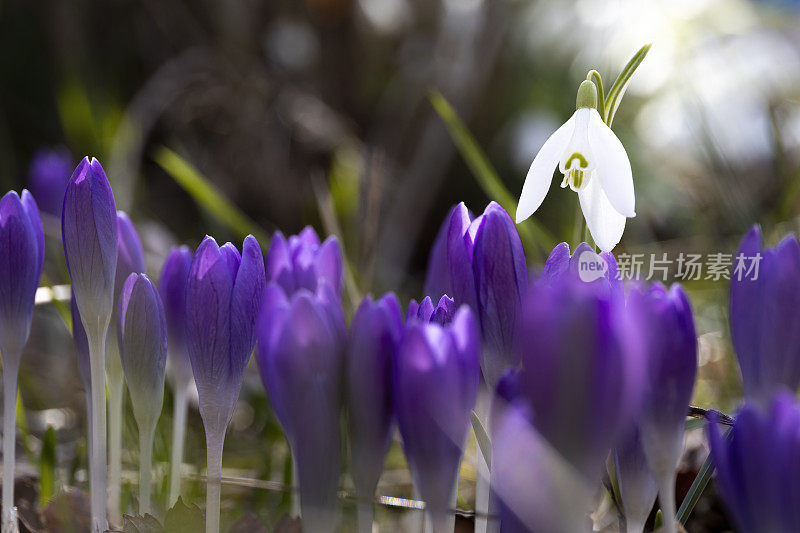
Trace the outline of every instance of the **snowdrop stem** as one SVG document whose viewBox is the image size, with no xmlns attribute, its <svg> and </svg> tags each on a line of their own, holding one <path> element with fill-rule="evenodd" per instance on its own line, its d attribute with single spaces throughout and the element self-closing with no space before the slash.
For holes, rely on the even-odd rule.
<svg viewBox="0 0 800 533">
<path fill-rule="evenodd" d="M 17 383 L 20 353 L 3 353 L 3 392 L 4 400 L 3 435 L 3 466 L 2 489 L 2 533 L 12 533 L 18 530 L 14 505 L 15 446 Z"/>
<path fill-rule="evenodd" d="M 206 533 L 219 533 L 220 529 L 220 508 L 221 486 L 221 475 L 223 448 L 226 427 L 221 431 L 212 428 L 206 430 L 207 458 L 207 471 L 206 475 L 207 479 L 206 518 Z"/>
<path fill-rule="evenodd" d="M 180 494 L 181 482 L 181 469 L 186 428 L 187 406 L 187 392 L 186 387 L 177 387 L 174 394 L 173 431 L 170 470 L 169 501 L 169 507 L 172 507 L 176 502 Z"/>
<path fill-rule="evenodd" d="M 147 427 L 140 428 L 139 437 L 139 506 L 139 513 L 141 516 L 150 513 L 150 503 L 152 468 L 152 452 L 155 429 L 155 423 L 148 423 Z"/>
<path fill-rule="evenodd" d="M 586 80 L 594 82 L 597 88 L 598 96 L 598 105 L 597 109 L 601 117 L 605 121 L 606 117 L 605 106 L 605 97 L 603 85 L 602 78 L 600 74 L 597 70 L 592 69 L 587 73 Z"/>
</svg>

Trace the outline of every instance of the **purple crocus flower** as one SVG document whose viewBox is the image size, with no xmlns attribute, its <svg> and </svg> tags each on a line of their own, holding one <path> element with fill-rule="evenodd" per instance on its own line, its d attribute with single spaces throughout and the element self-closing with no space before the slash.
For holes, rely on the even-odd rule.
<svg viewBox="0 0 800 533">
<path fill-rule="evenodd" d="M 640 286 L 631 290 L 628 303 L 630 310 L 640 321 L 639 327 L 647 334 L 643 336 L 647 373 L 644 382 L 644 392 L 637 421 L 643 448 L 649 466 L 659 485 L 659 497 L 667 533 L 675 530 L 674 520 L 668 520 L 675 515 L 675 470 L 679 462 L 683 445 L 685 420 L 694 384 L 697 365 L 697 343 L 691 307 L 688 298 L 682 288 L 676 284 L 668 290 L 657 282 L 649 287 Z"/>
<path fill-rule="evenodd" d="M 341 295 L 343 284 L 343 261 L 340 246 L 335 236 L 330 236 L 322 244 L 313 228 L 308 226 L 299 233 L 286 239 L 281 232 L 276 232 L 271 240 L 266 260 L 267 281 L 278 283 L 289 297 L 301 288 L 315 292 L 319 283 L 323 281 L 329 285 L 335 294 Z"/>
<path fill-rule="evenodd" d="M 522 367 L 518 383 L 519 397 L 530 405 L 538 432 L 569 462 L 589 480 L 598 479 L 609 450 L 620 436 L 620 431 L 633 421 L 634 409 L 640 403 L 645 366 L 641 351 L 641 331 L 634 323 L 623 302 L 597 286 L 567 277 L 550 285 L 539 282 L 533 286 L 523 303 L 517 345 Z"/>
<path fill-rule="evenodd" d="M 241 256 L 234 245 L 227 243 L 220 248 L 212 237 L 206 236 L 196 251 L 191 265 L 186 291 L 186 338 L 189 357 L 198 392 L 200 413 L 205 427 L 207 450 L 207 531 L 219 531 L 220 479 L 224 436 L 240 391 L 245 370 L 255 344 L 255 324 L 266 285 L 263 257 L 256 239 L 250 235 L 244 239 Z"/>
<path fill-rule="evenodd" d="M 296 466 L 303 523 L 309 531 L 332 531 L 336 529 L 337 494 L 340 471 L 340 438 L 341 384 L 343 375 L 344 321 L 340 302 L 327 284 L 321 284 L 316 293 L 301 288 L 289 298 L 279 284 L 273 282 L 268 285 L 258 324 L 258 359 L 261 376 L 273 409 L 287 437 Z M 357 414 L 367 416 L 362 408 Z M 380 432 L 380 428 L 373 427 L 368 429 Z M 381 400 L 371 399 L 377 405 Z"/>
<path fill-rule="evenodd" d="M 468 304 L 475 310 L 479 320 L 484 344 L 481 356 L 481 367 L 486 381 L 493 387 L 507 368 L 518 363 L 512 348 L 520 300 L 527 288 L 527 269 L 522 245 L 513 220 L 500 205 L 492 201 L 480 216 L 474 219 L 463 203 L 456 206 L 449 217 L 447 250 L 452 295 L 457 305 Z"/>
<path fill-rule="evenodd" d="M 194 383 L 192 371 L 187 349 L 186 328 L 186 291 L 192 260 L 191 250 L 185 246 L 172 248 L 163 266 L 159 286 L 161 297 L 165 310 L 168 338 L 168 366 L 174 394 L 172 447 L 171 454 L 169 497 L 168 503 L 172 507 L 180 495 L 180 471 L 182 463 L 187 411 L 187 398 Z"/>
<path fill-rule="evenodd" d="M 619 275 L 619 271 L 614 255 L 609 252 L 595 253 L 594 248 L 587 243 L 583 242 L 576 247 L 574 252 L 570 254 L 569 246 L 565 241 L 555 247 L 547 258 L 539 278 L 539 282 L 550 284 L 567 276 L 587 282 L 591 282 L 604 287 L 605 289 L 622 295 L 622 281 Z M 603 270 L 588 270 L 593 267 L 600 266 Z"/>
<path fill-rule="evenodd" d="M 428 295 L 419 304 L 413 299 L 409 304 L 406 315 L 406 320 L 419 320 L 423 322 L 433 322 L 443 326 L 452 322 L 457 310 L 455 300 L 444 294 L 435 307 L 431 299 Z"/>
<path fill-rule="evenodd" d="M 345 368 L 346 395 L 352 474 L 357 493 L 360 497 L 368 499 L 373 497 L 391 441 L 391 429 L 394 416 L 392 392 L 392 366 L 396 357 L 403 328 L 400 306 L 395 295 L 390 293 L 375 302 L 368 296 L 362 302 L 353 318 L 347 349 Z"/>
<path fill-rule="evenodd" d="M 165 372 L 167 351 L 167 329 L 163 306 L 156 287 L 145 274 L 133 273 L 127 279 L 120 294 L 117 316 L 117 333 L 123 370 L 130 394 L 134 415 L 139 432 L 140 454 L 139 515 L 150 513 L 150 492 L 152 472 L 152 448 L 156 426 L 163 404 Z"/>
<path fill-rule="evenodd" d="M 187 286 L 192 260 L 192 253 L 189 247 L 185 246 L 172 248 L 162 268 L 159 286 L 160 295 L 164 306 L 167 324 L 169 353 L 169 361 L 175 389 L 184 389 L 189 387 L 193 380 L 192 370 L 187 351 L 186 324 L 187 311 L 185 303 Z"/>
<path fill-rule="evenodd" d="M 450 280 L 450 268 L 447 254 L 449 225 L 454 212 L 459 209 L 461 204 L 451 207 L 440 228 L 435 239 L 429 255 L 424 288 L 424 293 L 433 298 L 446 294 L 452 294 L 452 290 Z"/>
<path fill-rule="evenodd" d="M 89 343 L 84 329 L 82 324 L 82 320 L 77 305 L 76 301 L 73 294 L 70 301 L 70 305 L 72 321 L 72 333 L 77 353 L 77 360 L 79 373 L 87 395 L 87 408 L 91 408 L 91 381 L 90 366 Z"/>
<path fill-rule="evenodd" d="M 90 340 L 95 336 L 104 335 L 113 310 L 115 274 L 118 255 L 118 225 L 113 194 L 107 178 L 100 163 L 95 159 L 84 158 L 72 174 L 64 198 L 62 214 L 62 241 L 74 295 Z"/>
<path fill-rule="evenodd" d="M 38 150 L 32 158 L 28 172 L 28 186 L 42 212 L 55 217 L 60 217 L 64 196 L 69 179 L 75 166 L 73 157 L 66 148 L 61 147 L 53 150 L 43 149 Z"/>
<path fill-rule="evenodd" d="M 117 211 L 118 235 L 119 246 L 118 258 L 115 273 L 114 293 L 115 293 L 114 305 L 118 305 L 120 295 L 126 281 L 131 273 L 141 273 L 146 270 L 146 266 L 143 247 L 137 231 L 133 223 L 127 214 L 122 211 Z"/>
<path fill-rule="evenodd" d="M 425 502 L 435 533 L 448 529 L 448 515 L 454 498 L 459 468 L 470 426 L 470 414 L 476 402 L 479 382 L 479 361 L 480 343 L 479 328 L 471 310 L 463 306 L 456 314 L 451 324 L 447 326 L 413 320 L 407 325 L 394 370 L 395 409 L 404 449 L 416 488 Z"/>
<path fill-rule="evenodd" d="M 730 290 L 730 322 L 732 339 L 741 371 L 746 397 L 767 400 L 775 390 L 784 385 L 795 392 L 800 384 L 800 288 L 800 246 L 795 235 L 788 235 L 774 248 L 764 248 L 760 228 L 756 225 L 744 236 L 735 259 Z"/>
<path fill-rule="evenodd" d="M 16 515 L 14 511 L 15 423 L 18 373 L 22 351 L 29 337 L 35 297 L 41 275 L 43 264 L 44 245 L 42 225 L 36 203 L 27 191 L 23 190 L 21 198 L 14 190 L 7 193 L 0 200 L 0 352 L 3 364 L 4 408 L 3 439 L 2 530 L 17 531 Z"/>
<path fill-rule="evenodd" d="M 105 342 L 114 302 L 114 283 L 118 252 L 118 225 L 113 194 L 105 173 L 97 160 L 84 158 L 72 174 L 64 197 L 62 213 L 62 240 L 74 298 L 89 342 L 90 352 L 92 406 L 90 411 L 92 419 L 90 434 L 92 439 L 90 469 L 91 509 L 94 529 L 102 531 L 107 530 L 106 513 L 106 423 L 105 396 Z"/>
<path fill-rule="evenodd" d="M 712 419 L 707 428 L 712 460 L 717 472 L 716 481 L 718 489 L 733 519 L 742 533 L 759 533 L 764 532 L 789 533 L 800 531 L 800 511 L 797 504 L 800 496 L 800 406 L 792 394 L 784 390 L 765 402 L 747 401 L 737 416 L 729 438 L 721 435 L 717 423 Z"/>
</svg>

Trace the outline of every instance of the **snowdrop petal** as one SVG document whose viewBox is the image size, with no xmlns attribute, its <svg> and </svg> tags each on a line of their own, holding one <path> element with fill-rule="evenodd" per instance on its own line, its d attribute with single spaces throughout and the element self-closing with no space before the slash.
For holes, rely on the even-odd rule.
<svg viewBox="0 0 800 533">
<path fill-rule="evenodd" d="M 626 221 L 626 217 L 615 210 L 595 176 L 588 181 L 585 188 L 578 193 L 581 208 L 593 239 L 603 252 L 610 252 L 620 241 L 624 231 Z"/>
<path fill-rule="evenodd" d="M 626 152 L 622 144 L 613 132 L 602 120 L 597 112 L 593 110 L 589 123 L 589 139 L 592 150 L 592 156 L 596 164 L 596 173 L 594 177 L 599 178 L 600 184 L 611 206 L 619 213 L 627 217 L 635 217 L 635 200 L 631 166 Z"/>
<path fill-rule="evenodd" d="M 537 210 L 543 201 L 549 189 L 552 179 L 554 170 L 572 136 L 575 125 L 575 115 L 551 135 L 536 155 L 526 177 L 516 212 L 516 224 L 528 218 Z"/>
</svg>

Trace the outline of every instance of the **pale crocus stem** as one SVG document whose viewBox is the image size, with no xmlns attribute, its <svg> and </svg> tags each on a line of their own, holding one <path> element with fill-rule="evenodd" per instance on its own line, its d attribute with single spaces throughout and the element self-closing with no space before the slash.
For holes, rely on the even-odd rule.
<svg viewBox="0 0 800 533">
<path fill-rule="evenodd" d="M 106 447 L 106 402 L 105 371 L 105 355 L 106 325 L 99 334 L 95 333 L 89 335 L 90 362 L 92 398 L 91 411 L 91 426 L 90 433 L 92 441 L 90 463 L 90 497 L 93 526 L 93 531 L 102 533 L 107 530 L 106 509 L 106 462 L 107 458 Z"/>
<path fill-rule="evenodd" d="M 659 501 L 662 513 L 662 518 L 663 524 L 662 529 L 663 533 L 677 533 L 676 521 L 675 484 L 675 477 L 673 471 L 659 477 Z"/>
<path fill-rule="evenodd" d="M 174 406 L 171 459 L 170 474 L 169 497 L 169 507 L 172 507 L 177 501 L 180 495 L 181 483 L 181 471 L 186 428 L 187 406 L 187 391 L 186 387 L 179 387 L 175 390 L 174 399 Z"/>
<path fill-rule="evenodd" d="M 140 464 L 139 479 L 139 514 L 143 516 L 150 513 L 152 466 L 152 452 L 155 429 L 155 423 L 150 423 L 144 428 L 140 428 L 139 439 L 140 453 L 139 460 Z"/>
<path fill-rule="evenodd" d="M 225 428 L 221 431 L 207 430 L 206 440 L 207 448 L 207 487 L 206 510 L 206 533 L 219 533 L 220 527 L 221 474 L 223 447 L 225 432 Z"/>
<path fill-rule="evenodd" d="M 373 531 L 374 511 L 373 502 L 364 500 L 358 503 L 357 511 L 358 521 L 358 529 L 359 533 L 370 533 Z"/>
<path fill-rule="evenodd" d="M 2 500 L 2 533 L 14 533 L 18 531 L 17 516 L 14 506 L 15 448 L 17 381 L 19 368 L 20 354 L 4 353 L 3 357 L 4 407 L 3 430 L 3 468 L 2 489 L 3 493 Z"/>
<path fill-rule="evenodd" d="M 642 533 L 646 524 L 632 520 L 628 520 L 626 516 L 626 533 Z"/>
<path fill-rule="evenodd" d="M 109 372 L 108 379 L 108 463 L 108 502 L 109 520 L 113 525 L 118 526 L 122 524 L 121 503 L 120 499 L 121 489 L 121 454 L 123 403 L 125 389 L 123 376 L 120 368 L 120 373 Z"/>
</svg>

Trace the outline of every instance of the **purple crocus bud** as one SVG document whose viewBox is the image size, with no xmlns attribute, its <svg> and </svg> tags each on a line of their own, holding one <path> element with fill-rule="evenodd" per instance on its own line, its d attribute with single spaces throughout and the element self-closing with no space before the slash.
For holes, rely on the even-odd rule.
<svg viewBox="0 0 800 533">
<path fill-rule="evenodd" d="M 78 370 L 86 392 L 90 395 L 91 384 L 89 345 L 74 295 L 70 299 L 70 304 L 72 320 L 72 333 L 77 353 Z M 87 402 L 87 407 L 90 407 L 90 402 Z"/>
<path fill-rule="evenodd" d="M 168 255 L 162 269 L 159 287 L 160 294 L 165 310 L 168 336 L 169 358 L 171 373 L 175 383 L 175 387 L 183 389 L 189 387 L 193 379 L 192 370 L 187 351 L 186 326 L 186 291 L 192 260 L 191 250 L 186 246 L 180 246 L 172 249 Z"/>
<path fill-rule="evenodd" d="M 493 426 L 491 484 L 500 520 L 500 532 L 514 532 L 545 531 L 551 533 L 570 533 L 593 530 L 589 513 L 596 485 L 586 478 L 539 434 L 535 428 L 530 407 L 523 402 L 510 404 L 498 411 L 499 415 Z"/>
<path fill-rule="evenodd" d="M 457 205 L 450 208 L 438 232 L 430 252 L 428 261 L 424 291 L 426 295 L 434 298 L 440 295 L 448 294 L 452 294 L 450 279 L 450 268 L 447 255 L 448 237 L 450 220 L 455 210 L 460 208 Z"/>
<path fill-rule="evenodd" d="M 546 261 L 539 278 L 540 282 L 550 284 L 567 276 L 587 282 L 591 282 L 603 286 L 605 290 L 609 290 L 622 295 L 622 282 L 615 258 L 611 252 L 604 252 L 597 254 L 589 244 L 584 242 L 577 246 L 574 253 L 570 254 L 569 246 L 566 242 L 562 242 L 553 249 Z"/>
<path fill-rule="evenodd" d="M 728 511 L 742 533 L 776 532 L 785 533 L 800 531 L 800 515 L 797 504 L 800 490 L 800 406 L 792 394 L 784 390 L 774 396 L 771 401 L 759 402 L 748 401 L 737 416 L 729 438 L 720 434 L 718 424 L 712 419 L 707 428 L 712 460 L 717 472 L 716 479 L 717 486 Z"/>
<path fill-rule="evenodd" d="M 658 485 L 647 463 L 638 427 L 634 425 L 625 432 L 623 437 L 613 450 L 617 484 L 628 533 L 641 533 L 649 516 L 658 493 Z"/>
<path fill-rule="evenodd" d="M 439 300 L 435 308 L 431 299 L 428 295 L 418 304 L 413 299 L 410 303 L 406 316 L 406 320 L 419 320 L 423 322 L 433 322 L 443 326 L 449 324 L 453 319 L 457 310 L 454 300 L 446 295 L 444 295 Z"/>
<path fill-rule="evenodd" d="M 356 312 L 352 323 L 345 364 L 346 394 L 352 473 L 357 494 L 364 498 L 372 498 L 381 474 L 391 440 L 391 428 L 394 414 L 392 402 L 392 368 L 402 333 L 403 324 L 399 304 L 395 295 L 390 293 L 375 302 L 369 297 L 364 299 Z"/>
<path fill-rule="evenodd" d="M 621 299 L 613 297 L 596 286 L 567 277 L 551 285 L 540 283 L 534 285 L 522 305 L 517 347 L 522 366 L 518 384 L 520 396 L 531 405 L 536 427 L 541 435 L 588 479 L 597 480 L 610 449 L 620 436 L 619 432 L 632 422 L 636 407 L 640 403 L 645 366 L 641 350 L 641 329 L 636 326 Z"/>
<path fill-rule="evenodd" d="M 481 357 L 481 366 L 485 379 L 491 386 L 495 386 L 504 370 L 519 363 L 512 350 L 514 334 L 521 297 L 527 289 L 527 270 L 523 248 L 514 222 L 505 210 L 495 202 L 491 202 L 480 216 L 471 221 L 471 215 L 463 203 L 456 206 L 450 217 L 447 250 L 453 296 L 457 305 L 468 304 L 475 310 L 479 319 L 484 344 Z"/>
<path fill-rule="evenodd" d="M 308 226 L 299 234 L 286 239 L 281 232 L 276 232 L 273 237 L 267 254 L 266 265 L 268 280 L 276 282 L 282 287 L 286 294 L 290 296 L 296 291 L 302 288 L 315 292 L 319 283 L 325 281 L 337 295 L 341 295 L 343 284 L 343 261 L 340 247 L 337 238 L 331 235 L 321 245 L 317 235 L 313 228 Z"/>
<path fill-rule="evenodd" d="M 75 165 L 72 156 L 66 148 L 59 148 L 53 150 L 41 149 L 36 152 L 31 161 L 28 173 L 28 186 L 42 212 L 55 217 L 60 216 L 66 187 Z"/>
<path fill-rule="evenodd" d="M 89 336 L 104 335 L 113 310 L 115 274 L 118 254 L 118 227 L 115 204 L 112 191 L 105 173 L 98 160 L 85 158 L 79 164 L 70 178 L 64 198 L 62 214 L 62 238 L 65 255 L 74 295 Z"/>
<path fill-rule="evenodd" d="M 265 276 L 263 259 L 259 245 L 253 236 L 245 237 L 241 258 L 235 247 L 228 242 L 220 248 L 212 237 L 206 236 L 195 253 L 189 273 L 186 290 L 186 338 L 189 357 L 199 396 L 199 408 L 207 432 L 225 432 L 241 387 L 244 373 L 255 343 L 255 324 L 265 288 Z"/>
<path fill-rule="evenodd" d="M 127 214 L 122 211 L 118 211 L 117 214 L 119 251 L 115 275 L 115 305 L 118 305 L 120 294 L 125 283 L 131 273 L 141 273 L 145 271 L 146 267 L 143 247 L 141 241 L 134 225 Z"/>
<path fill-rule="evenodd" d="M 274 411 L 287 437 L 297 469 L 303 525 L 310 531 L 333 531 L 336 527 L 337 494 L 340 471 L 340 420 L 344 345 L 340 330 L 343 319 L 340 303 L 319 292 L 328 286 L 324 283 L 316 294 L 302 288 L 288 298 L 282 288 L 275 282 L 268 284 L 258 323 L 258 347 L 257 356 L 262 379 Z M 356 416 L 370 417 L 365 412 L 366 406 L 360 406 Z M 375 398 L 370 400 L 376 408 L 382 400 Z M 379 428 L 373 427 L 362 430 L 381 432 Z M 378 362 L 372 371 L 381 368 Z"/>
<path fill-rule="evenodd" d="M 470 426 L 470 414 L 476 402 L 480 375 L 479 362 L 480 343 L 479 328 L 471 310 L 462 306 L 449 326 L 411 320 L 407 326 L 394 369 L 395 409 L 404 449 L 416 488 L 426 504 L 434 532 L 445 531 L 448 526 L 448 514 L 454 498 L 459 468 Z"/>
<path fill-rule="evenodd" d="M 10 364 L 12 359 L 18 360 L 29 336 L 34 304 L 35 294 L 38 287 L 43 265 L 44 247 L 42 224 L 35 201 L 27 190 L 23 190 L 21 198 L 14 190 L 7 193 L 0 200 L 0 350 L 6 367 Z"/>
<path fill-rule="evenodd" d="M 682 288 L 676 284 L 668 290 L 658 282 L 648 287 L 640 286 L 631 290 L 628 303 L 631 312 L 638 318 L 641 330 L 647 333 L 643 336 L 647 373 L 644 382 L 644 391 L 637 422 L 645 455 L 659 486 L 659 496 L 665 521 L 675 513 L 674 491 L 675 473 L 680 458 L 683 445 L 686 415 L 691 398 L 697 367 L 697 342 L 691 307 L 688 298 Z M 672 524 L 665 525 L 665 531 L 672 531 Z"/>
<path fill-rule="evenodd" d="M 756 225 L 744 236 L 734 261 L 730 292 L 730 315 L 731 335 L 741 371 L 745 396 L 765 401 L 782 385 L 796 392 L 800 383 L 800 335 L 795 334 L 800 329 L 800 246 L 795 235 L 788 235 L 774 248 L 764 248 L 760 228 Z"/>
<path fill-rule="evenodd" d="M 155 423 L 159 417 L 163 403 L 163 393 L 166 361 L 167 339 L 167 329 L 162 302 L 154 285 L 145 274 L 132 273 L 127 279 L 121 292 L 117 314 L 117 332 L 124 375 L 130 392 L 134 415 L 140 428 Z"/>
</svg>

